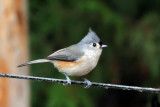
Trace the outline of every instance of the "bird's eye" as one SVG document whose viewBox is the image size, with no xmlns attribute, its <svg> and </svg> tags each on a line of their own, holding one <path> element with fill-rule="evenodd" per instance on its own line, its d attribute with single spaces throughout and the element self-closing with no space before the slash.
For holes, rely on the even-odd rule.
<svg viewBox="0 0 160 107">
<path fill-rule="evenodd" d="M 93 43 L 93 47 L 96 47 L 96 43 Z"/>
</svg>

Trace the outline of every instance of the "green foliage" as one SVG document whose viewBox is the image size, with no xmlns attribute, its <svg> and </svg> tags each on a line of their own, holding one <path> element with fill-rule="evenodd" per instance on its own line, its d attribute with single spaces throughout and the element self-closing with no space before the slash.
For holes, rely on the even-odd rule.
<svg viewBox="0 0 160 107">
<path fill-rule="evenodd" d="M 74 87 L 70 87 L 64 88 L 64 86 L 63 86 L 56 85 L 52 86 L 48 94 L 49 95 L 49 99 L 47 105 L 47 107 L 55 107 L 53 106 L 60 107 L 64 107 L 62 106 L 69 107 L 77 107 L 77 105 L 88 107 L 93 107 L 93 105 L 91 101 L 89 100 L 91 99 L 87 92 L 81 89 L 76 88 Z M 82 96 L 81 94 L 82 94 L 84 95 Z M 78 92 L 82 92 L 80 93 Z"/>
<path fill-rule="evenodd" d="M 104 49 L 97 67 L 88 75 L 88 79 L 92 81 L 110 83 L 144 86 L 149 86 L 156 87 L 159 83 L 160 69 L 159 65 L 160 59 L 160 13 L 160 2 L 156 0 L 149 1 L 149 0 L 109 0 L 105 1 L 93 0 L 80 1 L 70 0 L 71 1 L 49 0 L 42 1 L 36 0 L 29 0 L 29 19 L 30 41 L 31 59 L 36 59 L 43 58 L 55 51 L 78 42 L 87 34 L 89 26 L 99 35 L 103 42 L 109 46 L 108 48 Z M 145 106 L 149 103 L 150 95 L 144 95 L 125 93 L 121 91 L 117 91 L 113 90 L 108 92 L 107 90 L 97 88 L 85 89 L 76 85 L 65 87 L 60 84 L 50 83 L 42 83 L 32 82 L 32 106 L 39 107 L 67 106 L 70 107 L 85 106 L 89 107 L 100 106 L 125 106 L 122 104 L 128 102 L 127 106 L 137 104 L 140 106 Z M 45 63 L 41 64 L 32 65 L 31 70 L 31 75 L 38 76 L 56 78 L 66 78 L 61 74 L 52 66 L 52 64 Z"/>
</svg>

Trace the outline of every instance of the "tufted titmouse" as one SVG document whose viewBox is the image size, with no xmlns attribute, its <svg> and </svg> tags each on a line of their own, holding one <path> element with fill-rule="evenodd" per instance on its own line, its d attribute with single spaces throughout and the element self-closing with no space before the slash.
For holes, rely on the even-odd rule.
<svg viewBox="0 0 160 107">
<path fill-rule="evenodd" d="M 107 47 L 107 45 L 104 45 L 100 40 L 100 39 L 95 32 L 90 29 L 89 28 L 89 33 L 78 43 L 74 45 L 72 45 L 66 48 L 62 49 L 59 50 L 55 52 L 47 57 L 43 59 L 34 60 L 34 61 L 27 62 L 18 66 L 19 67 L 25 66 L 30 64 L 39 63 L 49 62 L 53 63 L 55 67 L 59 70 L 59 72 L 63 73 L 66 77 L 67 81 L 67 85 L 71 84 L 71 81 L 69 77 L 67 76 L 83 76 L 87 74 L 93 70 L 97 64 L 98 61 L 102 51 L 102 48 Z M 90 87 L 91 83 L 90 81 L 84 78 L 83 78 L 87 84 L 87 87 Z"/>
</svg>

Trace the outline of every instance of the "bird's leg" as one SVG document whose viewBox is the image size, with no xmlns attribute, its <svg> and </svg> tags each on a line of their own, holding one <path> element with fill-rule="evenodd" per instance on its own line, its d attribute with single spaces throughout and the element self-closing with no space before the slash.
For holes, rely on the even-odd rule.
<svg viewBox="0 0 160 107">
<path fill-rule="evenodd" d="M 82 78 L 86 84 L 84 87 L 85 88 L 90 88 L 90 87 L 92 84 L 88 79 L 84 78 Z"/>
<path fill-rule="evenodd" d="M 62 84 L 66 86 L 67 85 L 71 85 L 71 81 L 69 77 L 68 75 L 67 77 L 67 74 L 63 72 L 64 76 L 65 75 L 67 82 L 68 83 L 64 83 Z"/>
</svg>

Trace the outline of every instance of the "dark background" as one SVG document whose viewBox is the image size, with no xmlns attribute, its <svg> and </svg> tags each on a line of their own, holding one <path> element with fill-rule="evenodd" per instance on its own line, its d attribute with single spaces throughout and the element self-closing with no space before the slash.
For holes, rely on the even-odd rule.
<svg viewBox="0 0 160 107">
<path fill-rule="evenodd" d="M 29 0 L 29 15 L 30 45 L 31 60 L 43 58 L 49 55 L 53 52 L 57 50 L 79 42 L 88 32 L 89 26 L 97 33 L 104 43 L 109 47 L 104 49 L 102 55 L 96 68 L 86 77 L 91 81 L 135 86 L 154 87 L 159 87 L 160 77 L 160 27 L 160 0 L 87 0 L 83 1 L 69 0 Z M 153 99 L 153 94 L 147 93 L 143 93 L 132 91 L 128 91 L 108 89 L 93 87 L 85 90 L 82 86 L 76 85 L 68 86 L 66 87 L 61 84 L 32 81 L 31 98 L 32 107 L 82 107 L 80 106 L 90 107 L 150 107 Z M 65 77 L 54 68 L 52 64 L 48 63 L 36 64 L 31 66 L 31 75 L 45 77 L 66 79 Z M 80 80 L 78 77 L 71 77 L 71 79 Z"/>
</svg>

